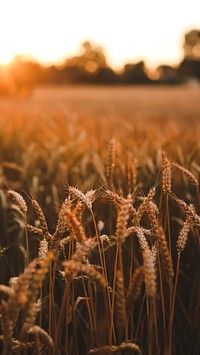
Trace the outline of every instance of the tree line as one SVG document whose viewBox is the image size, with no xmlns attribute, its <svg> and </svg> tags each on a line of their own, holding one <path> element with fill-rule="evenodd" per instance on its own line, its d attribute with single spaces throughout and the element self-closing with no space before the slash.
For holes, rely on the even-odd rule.
<svg viewBox="0 0 200 355">
<path fill-rule="evenodd" d="M 81 54 L 66 59 L 61 67 L 54 65 L 46 67 L 38 63 L 20 56 L 16 56 L 14 60 L 7 66 L 0 66 L 0 94 L 18 94 L 16 93 L 26 94 L 32 89 L 35 84 L 65 84 L 69 83 L 74 84 L 113 84 L 117 85 L 130 84 L 177 84 L 182 83 L 190 79 L 200 81 L 200 30 L 194 30 L 186 33 L 183 47 L 184 49 L 184 57 L 177 67 L 173 67 L 168 65 L 160 65 L 156 70 L 153 78 L 143 60 L 137 63 L 127 63 L 119 74 L 108 65 L 106 57 L 101 47 L 97 47 L 89 42 L 83 43 Z"/>
</svg>

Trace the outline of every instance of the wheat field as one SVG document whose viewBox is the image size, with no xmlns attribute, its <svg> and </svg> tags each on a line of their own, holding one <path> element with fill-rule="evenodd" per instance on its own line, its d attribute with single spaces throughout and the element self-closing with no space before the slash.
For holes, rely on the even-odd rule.
<svg viewBox="0 0 200 355">
<path fill-rule="evenodd" d="M 199 247 L 200 201 L 199 191 L 200 159 L 199 141 L 200 131 L 200 92 L 198 87 L 187 86 L 177 87 L 117 87 L 65 86 L 59 87 L 38 87 L 27 97 L 0 97 L 0 184 L 0 346 L 2 354 L 118 354 L 192 354 L 197 355 L 200 351 L 199 300 Z"/>
</svg>

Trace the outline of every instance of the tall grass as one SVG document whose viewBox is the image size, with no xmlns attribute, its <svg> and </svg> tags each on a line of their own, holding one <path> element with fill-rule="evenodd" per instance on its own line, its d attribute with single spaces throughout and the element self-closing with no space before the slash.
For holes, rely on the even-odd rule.
<svg viewBox="0 0 200 355">
<path fill-rule="evenodd" d="M 199 174 L 198 127 L 195 115 L 191 117 L 194 134 L 186 121 L 178 116 L 167 122 L 164 134 L 158 117 L 151 118 L 150 112 L 143 117 L 145 124 L 122 116 L 109 117 L 108 121 L 101 117 L 81 117 L 81 111 L 76 118 L 61 110 L 44 119 L 30 112 L 30 119 L 22 109 L 18 115 L 5 126 L 1 126 L 1 189 L 0 193 L 1 225 L 0 277 L 1 347 L 2 354 L 20 353 L 25 354 L 109 354 L 113 353 L 140 354 L 198 354 L 200 349 L 198 313 L 199 239 L 200 213 L 199 198 Z"/>
</svg>

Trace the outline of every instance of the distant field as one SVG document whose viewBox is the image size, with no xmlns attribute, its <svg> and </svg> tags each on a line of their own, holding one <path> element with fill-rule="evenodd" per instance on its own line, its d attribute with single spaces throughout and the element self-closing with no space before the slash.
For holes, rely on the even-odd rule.
<svg viewBox="0 0 200 355">
<path fill-rule="evenodd" d="M 125 86 L 121 87 L 105 86 L 69 86 L 57 87 L 46 87 L 36 88 L 29 97 L 23 99 L 19 102 L 15 99 L 6 99 L 0 98 L 0 108 L 7 104 L 11 105 L 13 104 L 23 108 L 30 104 L 33 105 L 44 105 L 48 104 L 50 108 L 54 105 L 65 104 L 67 108 L 81 114 L 91 112 L 98 115 L 105 114 L 126 114 L 131 116 L 137 113 L 139 118 L 142 115 L 152 113 L 162 114 L 169 117 L 172 114 L 182 114 L 186 117 L 191 114 L 200 115 L 199 99 L 200 101 L 200 88 L 187 86 L 166 87 L 160 86 L 156 87 L 146 86 Z"/>
<path fill-rule="evenodd" d="M 90 140 L 98 138 L 101 131 L 101 139 L 109 139 L 110 135 L 120 139 L 124 139 L 124 134 L 130 134 L 129 130 L 135 128 L 147 131 L 150 125 L 155 134 L 167 138 L 172 138 L 178 134 L 184 134 L 183 145 L 186 137 L 191 131 L 194 141 L 199 133 L 200 126 L 199 122 L 200 116 L 200 88 L 187 86 L 167 87 L 160 86 L 156 87 L 144 86 L 113 87 L 77 86 L 61 87 L 57 87 L 43 87 L 35 88 L 31 94 L 25 98 L 0 98 L 0 118 L 3 123 L 5 118 L 7 123 L 12 121 L 23 116 L 25 121 L 39 120 L 39 125 L 43 120 L 48 125 L 52 121 L 58 120 L 70 117 L 70 123 L 80 122 L 83 130 L 98 129 L 98 137 L 95 136 L 95 131 L 90 136 Z M 106 129 L 108 130 L 106 138 Z M 90 122 L 95 119 L 93 123 Z"/>
<path fill-rule="evenodd" d="M 18 129 L 22 126 L 23 132 L 28 126 L 28 132 L 40 130 L 44 124 L 46 131 L 54 129 L 54 137 L 59 133 L 60 139 L 69 132 L 73 139 L 82 133 L 82 139 L 89 144 L 97 144 L 101 141 L 101 147 L 105 146 L 111 137 L 115 137 L 121 145 L 125 144 L 129 149 L 133 142 L 142 140 L 148 142 L 152 140 L 151 146 L 172 146 L 173 151 L 179 143 L 182 149 L 190 150 L 192 144 L 199 142 L 200 122 L 200 88 L 187 86 L 169 87 L 132 86 L 124 87 L 66 86 L 61 87 L 43 87 L 35 88 L 29 97 L 23 98 L 0 98 L 0 129 L 10 129 L 10 124 L 13 130 L 16 122 Z M 31 121 L 33 124 L 31 129 Z"/>
</svg>

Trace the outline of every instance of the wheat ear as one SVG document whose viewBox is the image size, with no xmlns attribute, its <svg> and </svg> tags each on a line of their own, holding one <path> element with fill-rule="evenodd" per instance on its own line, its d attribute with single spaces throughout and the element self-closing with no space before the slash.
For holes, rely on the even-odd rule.
<svg viewBox="0 0 200 355">
<path fill-rule="evenodd" d="M 153 257 L 149 248 L 146 248 L 143 252 L 143 256 L 144 268 L 145 278 L 146 294 L 148 298 L 154 298 L 156 295 L 156 273 L 155 266 L 153 261 Z"/>
<path fill-rule="evenodd" d="M 116 327 L 118 334 L 119 338 L 121 339 L 122 334 L 124 330 L 126 323 L 126 307 L 125 302 L 124 283 L 123 275 L 121 271 L 122 270 L 118 270 L 116 274 L 116 289 L 115 308 L 115 315 Z"/>
<path fill-rule="evenodd" d="M 172 173 L 171 164 L 167 157 L 165 152 L 162 152 L 162 190 L 165 194 L 167 193 L 171 193 L 172 189 Z"/>
<path fill-rule="evenodd" d="M 135 231 L 137 235 L 141 250 L 143 250 L 149 247 L 148 243 L 143 230 L 141 227 L 137 227 L 136 226 Z"/>
<path fill-rule="evenodd" d="M 78 243 L 78 245 L 76 251 L 73 256 L 72 259 L 79 262 L 84 261 L 87 259 L 91 251 L 96 247 L 97 243 L 97 241 L 96 240 L 92 238 L 89 238 L 82 243 Z"/>
<path fill-rule="evenodd" d="M 197 179 L 194 175 L 194 174 L 190 172 L 190 171 L 176 163 L 172 163 L 172 166 L 176 168 L 175 169 L 185 176 L 191 184 L 196 185 L 198 188 L 199 183 Z"/>
<path fill-rule="evenodd" d="M 103 354 L 110 353 L 115 353 L 119 352 L 128 351 L 129 354 L 134 353 L 136 352 L 137 354 L 142 355 L 142 352 L 139 346 L 136 344 L 129 342 L 125 342 L 117 346 L 112 345 L 110 346 L 105 346 L 97 348 L 91 349 L 89 352 L 89 354 L 101 353 Z"/>
<path fill-rule="evenodd" d="M 77 218 L 73 212 L 69 209 L 65 209 L 64 214 L 69 229 L 73 236 L 76 237 L 76 238 L 79 243 L 83 243 L 86 239 L 85 233 L 83 227 L 81 223 Z"/>
<path fill-rule="evenodd" d="M 42 329 L 38 326 L 35 325 L 28 330 L 28 334 L 32 334 L 35 335 L 36 341 L 36 347 L 37 345 L 37 340 L 39 340 L 38 343 L 37 351 L 40 352 L 41 350 L 41 348 L 40 343 L 41 343 L 49 348 L 52 348 L 53 346 L 53 341 L 52 339 L 46 331 Z"/>
<path fill-rule="evenodd" d="M 96 270 L 89 264 L 82 264 L 81 262 L 73 261 L 75 260 L 71 260 L 63 263 L 65 274 L 67 278 L 72 279 L 76 277 L 77 275 L 81 273 L 85 275 L 92 281 L 96 282 L 97 286 L 99 286 L 100 289 L 103 290 L 106 288 L 107 284 L 105 279 L 102 275 L 101 273 Z"/>
<path fill-rule="evenodd" d="M 66 198 L 62 204 L 62 205 L 59 212 L 58 217 L 55 233 L 53 235 L 53 245 L 55 245 L 59 243 L 59 241 L 62 237 L 68 230 L 67 224 L 65 216 L 65 210 L 67 209 L 71 209 L 72 203 L 72 201 L 68 198 Z"/>
<path fill-rule="evenodd" d="M 118 212 L 116 227 L 116 238 L 118 242 L 118 243 L 122 243 L 124 241 L 126 233 L 127 223 L 130 215 L 131 203 L 129 200 L 124 200 L 119 209 Z"/>
<path fill-rule="evenodd" d="M 163 267 L 166 280 L 170 283 L 174 275 L 172 260 L 167 244 L 167 243 L 164 232 L 162 227 L 160 227 L 159 230 L 158 239 L 158 243 L 159 249 L 161 254 Z"/>
<path fill-rule="evenodd" d="M 23 213 L 25 216 L 28 210 L 27 205 L 24 199 L 21 195 L 22 194 L 17 193 L 17 192 L 12 190 L 8 190 L 7 193 L 10 197 L 12 197 L 15 202 Z"/>
<path fill-rule="evenodd" d="M 138 226 L 140 221 L 142 217 L 142 216 L 146 210 L 147 207 L 150 203 L 154 197 L 156 192 L 156 190 L 154 186 L 149 192 L 147 196 L 146 196 L 141 204 L 138 209 L 136 215 L 134 220 L 133 218 L 133 223 L 134 225 L 135 221 Z"/>
<path fill-rule="evenodd" d="M 196 213 L 195 209 L 193 205 L 189 205 L 182 200 L 175 196 L 173 196 L 176 202 L 178 203 L 181 208 L 186 214 L 188 218 L 191 217 L 192 222 L 195 224 L 200 225 L 200 218 Z"/>
<path fill-rule="evenodd" d="M 106 176 L 109 188 L 113 189 L 113 176 L 115 164 L 116 145 L 116 142 L 114 138 L 112 138 L 109 143 L 108 149 L 108 153 L 106 165 Z"/>
<path fill-rule="evenodd" d="M 45 237 L 48 238 L 49 234 L 48 226 L 46 220 L 46 219 L 42 210 L 42 209 L 39 204 L 36 200 L 32 199 L 32 204 L 36 213 L 38 219 L 40 223 L 42 231 L 43 231 Z"/>
<path fill-rule="evenodd" d="M 130 194 L 134 194 L 133 193 L 136 187 L 136 168 L 134 163 L 133 163 L 127 166 L 127 175 L 128 189 Z"/>
<path fill-rule="evenodd" d="M 183 224 L 183 225 L 179 233 L 178 239 L 177 242 L 177 247 L 178 253 L 181 253 L 185 248 L 187 241 L 189 232 L 192 226 L 192 219 L 190 216 Z"/>
</svg>

